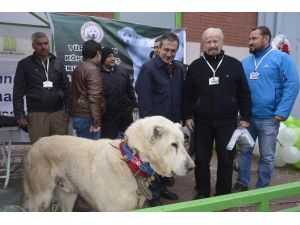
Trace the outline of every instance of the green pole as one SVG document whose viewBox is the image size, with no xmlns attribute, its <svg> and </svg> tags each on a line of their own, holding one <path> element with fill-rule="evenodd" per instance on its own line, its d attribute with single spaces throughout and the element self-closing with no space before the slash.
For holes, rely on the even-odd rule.
<svg viewBox="0 0 300 225">
<path fill-rule="evenodd" d="M 12 50 L 16 50 L 16 38 L 15 37 L 11 37 L 11 43 L 10 47 Z"/>
<path fill-rule="evenodd" d="M 116 20 L 120 20 L 120 12 L 115 12 L 114 15 L 114 19 Z"/>
<path fill-rule="evenodd" d="M 10 37 L 6 36 L 4 38 L 4 49 L 7 50 L 8 50 L 10 45 L 9 44 L 9 38 Z"/>
<path fill-rule="evenodd" d="M 182 28 L 182 12 L 176 12 L 175 19 L 175 26 L 178 30 L 178 28 Z"/>
</svg>

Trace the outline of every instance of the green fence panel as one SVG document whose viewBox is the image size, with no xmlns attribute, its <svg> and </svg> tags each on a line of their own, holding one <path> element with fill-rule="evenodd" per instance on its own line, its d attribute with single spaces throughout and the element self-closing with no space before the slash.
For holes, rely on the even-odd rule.
<svg viewBox="0 0 300 225">
<path fill-rule="evenodd" d="M 206 212 L 219 211 L 251 205 L 256 205 L 255 210 L 263 212 L 265 211 L 269 211 L 269 205 L 271 200 L 273 200 L 296 195 L 300 195 L 300 182 L 294 182 L 292 183 L 284 184 L 253 190 L 237 193 L 203 199 L 196 200 L 173 204 L 156 207 L 141 209 L 135 211 L 148 212 Z M 296 212 L 298 210 L 295 208 Z"/>
</svg>

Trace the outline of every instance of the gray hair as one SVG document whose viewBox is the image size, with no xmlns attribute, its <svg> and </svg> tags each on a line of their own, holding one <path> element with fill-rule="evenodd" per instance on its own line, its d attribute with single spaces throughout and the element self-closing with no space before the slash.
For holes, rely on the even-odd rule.
<svg viewBox="0 0 300 225">
<path fill-rule="evenodd" d="M 167 32 L 161 36 L 160 45 L 161 48 L 163 44 L 163 41 L 167 40 L 171 42 L 176 41 L 178 45 L 177 48 L 178 50 L 180 42 L 178 37 L 175 33 L 171 32 Z"/>
<path fill-rule="evenodd" d="M 211 28 L 207 28 L 203 33 L 202 38 L 203 43 L 207 37 L 209 33 L 218 33 L 221 39 L 221 40 L 223 44 L 223 41 L 224 37 L 223 32 L 220 28 L 216 28 L 210 27 Z"/>
<path fill-rule="evenodd" d="M 48 39 L 47 35 L 43 32 L 36 32 L 32 34 L 31 39 L 32 43 L 33 43 L 37 40 L 35 39 L 46 38 Z"/>
</svg>

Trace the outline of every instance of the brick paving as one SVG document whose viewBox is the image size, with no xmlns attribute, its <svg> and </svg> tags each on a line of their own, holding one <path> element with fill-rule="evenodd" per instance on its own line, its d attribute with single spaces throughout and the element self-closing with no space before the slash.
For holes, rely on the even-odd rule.
<svg viewBox="0 0 300 225">
<path fill-rule="evenodd" d="M 17 168 L 16 171 L 12 171 L 12 177 L 8 185 L 8 189 L 1 189 L 3 187 L 4 179 L 0 179 L 0 203 L 0 207 L 6 205 L 21 205 L 23 196 L 22 187 L 22 173 L 24 157 L 27 153 L 30 147 L 31 146 L 25 145 L 16 145 L 18 146 L 13 146 L 13 150 L 12 154 L 13 158 L 13 164 L 12 169 Z M 173 201 L 161 199 L 164 204 L 168 204 L 192 200 L 197 191 L 194 190 L 195 182 L 194 175 L 195 174 L 191 173 L 184 177 L 176 177 L 174 186 L 168 189 L 180 195 L 178 201 Z M 275 168 L 275 170 L 272 179 L 271 186 L 281 184 L 298 181 L 300 181 L 300 170 L 295 168 L 293 165 L 288 165 L 282 168 Z M 272 211 L 277 211 L 284 208 L 291 207 L 300 206 L 300 196 L 293 196 L 286 198 L 277 200 L 272 202 L 270 206 Z M 215 152 L 211 162 L 211 172 L 212 196 L 215 190 L 216 172 L 216 157 Z M 251 183 L 249 187 L 250 189 L 254 189 L 257 178 L 257 159 L 255 158 L 253 162 L 251 171 L 252 175 Z M 253 211 L 253 206 L 247 206 L 236 209 L 232 209 L 229 211 Z M 234 172 L 233 177 L 233 184 L 236 180 L 237 174 L 238 173 Z M 143 207 L 148 207 L 147 201 Z M 0 166 L 1 164 L 1 154 L 0 156 Z"/>
<path fill-rule="evenodd" d="M 178 201 L 162 200 L 162 202 L 168 204 L 192 200 L 195 195 L 196 195 L 196 191 L 194 190 L 195 182 L 194 174 L 192 173 L 187 176 L 183 177 L 177 177 L 175 186 L 168 189 L 180 195 Z M 292 165 L 288 165 L 281 168 L 275 168 L 270 186 L 288 183 L 293 182 L 300 181 L 300 170 L 296 168 Z M 281 209 L 299 206 L 300 204 L 300 195 L 281 199 L 275 200 L 271 202 L 270 207 L 271 211 L 277 211 Z M 213 196 L 215 192 L 216 174 L 217 170 L 216 165 L 217 165 L 217 161 L 215 152 L 214 152 L 211 163 L 211 196 Z M 257 164 L 259 158 L 255 157 L 252 163 L 251 176 L 251 182 L 249 186 L 249 190 L 255 189 L 255 185 L 257 180 Z M 248 207 L 249 206 L 231 210 L 228 211 L 254 211 L 254 206 Z M 236 182 L 237 172 L 234 171 L 232 180 L 233 184 Z"/>
</svg>

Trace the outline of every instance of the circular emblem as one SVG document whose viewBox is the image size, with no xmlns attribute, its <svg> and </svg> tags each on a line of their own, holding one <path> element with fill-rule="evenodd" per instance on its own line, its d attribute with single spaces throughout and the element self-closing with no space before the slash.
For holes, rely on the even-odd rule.
<svg viewBox="0 0 300 225">
<path fill-rule="evenodd" d="M 104 34 L 103 30 L 100 25 L 94 22 L 90 21 L 85 23 L 84 23 L 81 28 L 81 35 L 83 40 L 86 41 L 90 40 L 94 40 L 97 42 L 101 42 L 104 36 Z"/>
</svg>

